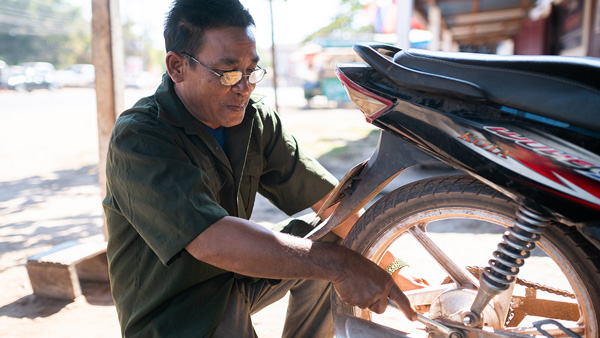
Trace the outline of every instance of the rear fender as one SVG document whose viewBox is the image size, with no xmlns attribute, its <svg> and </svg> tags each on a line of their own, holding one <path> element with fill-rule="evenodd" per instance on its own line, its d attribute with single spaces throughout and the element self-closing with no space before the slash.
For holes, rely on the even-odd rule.
<svg viewBox="0 0 600 338">
<path fill-rule="evenodd" d="M 317 214 L 321 215 L 330 207 L 339 202 L 338 206 L 330 218 L 317 227 L 305 237 L 314 240 L 320 238 L 355 214 L 369 202 L 400 173 L 409 167 L 418 164 L 438 162 L 439 161 L 405 141 L 400 137 L 385 131 L 380 131 L 378 144 L 374 153 L 370 159 L 356 166 L 347 174 L 333 191 Z"/>
</svg>

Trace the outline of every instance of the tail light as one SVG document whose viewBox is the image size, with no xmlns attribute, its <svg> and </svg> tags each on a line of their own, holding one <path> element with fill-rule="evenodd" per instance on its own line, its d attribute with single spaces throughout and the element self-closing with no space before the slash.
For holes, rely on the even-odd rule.
<svg viewBox="0 0 600 338">
<path fill-rule="evenodd" d="M 351 80 L 337 67 L 335 71 L 346 91 L 351 99 L 365 115 L 366 120 L 370 123 L 378 117 L 379 115 L 393 106 L 393 102 L 385 98 L 378 96 L 355 83 Z"/>
</svg>

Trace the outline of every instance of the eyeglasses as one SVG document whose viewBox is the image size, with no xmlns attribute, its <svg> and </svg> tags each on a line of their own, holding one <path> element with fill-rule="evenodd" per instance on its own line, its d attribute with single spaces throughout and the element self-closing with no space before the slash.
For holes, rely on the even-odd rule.
<svg viewBox="0 0 600 338">
<path fill-rule="evenodd" d="M 249 84 L 255 84 L 261 81 L 264 77 L 267 71 L 259 66 L 251 71 L 248 75 L 240 71 L 231 71 L 225 72 L 221 74 L 205 65 L 191 55 L 185 52 L 180 53 L 191 58 L 192 60 L 201 65 L 210 71 L 214 74 L 220 77 L 220 83 L 226 86 L 233 86 L 240 82 L 243 77 L 248 77 Z"/>
</svg>

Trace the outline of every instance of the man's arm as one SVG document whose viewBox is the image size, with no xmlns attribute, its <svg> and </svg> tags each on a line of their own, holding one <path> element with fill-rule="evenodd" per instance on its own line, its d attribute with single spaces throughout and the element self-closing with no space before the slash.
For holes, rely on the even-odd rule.
<svg viewBox="0 0 600 338">
<path fill-rule="evenodd" d="M 297 237 L 271 231 L 257 224 L 236 217 L 226 216 L 213 224 L 186 246 L 186 250 L 197 259 L 220 268 L 253 277 L 281 279 L 317 279 L 331 281 L 342 300 L 351 305 L 369 309 L 377 313 L 382 313 L 388 305 L 388 297 L 399 305 L 409 319 L 416 320 L 416 314 L 406 297 L 394 282 L 390 275 L 372 262 L 353 251 L 334 244 L 315 242 Z"/>
<path fill-rule="evenodd" d="M 394 272 L 392 276 L 396 283 L 403 291 L 407 291 L 425 287 L 429 285 L 426 280 L 414 274 L 408 266 Z M 356 222 L 364 212 L 364 209 L 360 209 L 358 212 L 332 230 L 331 231 L 342 238 L 345 238 Z M 392 253 L 388 251 L 384 255 L 379 264 L 380 268 L 385 268 L 396 259 Z M 314 204 L 311 208 L 314 212 L 318 212 L 331 193 L 330 193 Z M 326 210 L 322 217 L 322 221 L 326 219 L 334 212 L 338 205 L 337 203 Z"/>
</svg>

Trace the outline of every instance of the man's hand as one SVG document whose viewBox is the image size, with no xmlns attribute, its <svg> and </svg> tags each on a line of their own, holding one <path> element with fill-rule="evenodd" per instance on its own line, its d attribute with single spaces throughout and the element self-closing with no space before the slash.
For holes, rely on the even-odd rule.
<svg viewBox="0 0 600 338">
<path fill-rule="evenodd" d="M 400 288 L 408 290 L 424 287 L 428 285 L 427 281 L 406 273 L 395 273 L 392 280 L 385 270 L 356 253 L 357 258 L 349 266 L 351 271 L 347 281 L 332 282 L 338 294 L 343 301 L 350 305 L 370 310 L 377 313 L 383 313 L 391 300 L 395 302 L 410 320 L 416 320 L 416 312 Z M 349 231 L 364 212 L 361 208 L 358 212 L 332 230 L 336 234 L 344 239 Z M 311 207 L 317 213 L 327 199 L 328 195 Z M 332 214 L 338 205 L 336 204 L 328 209 L 322 217 L 323 221 Z M 387 265 L 395 259 L 390 253 L 386 253 L 384 259 Z M 359 272 L 359 262 L 372 271 Z"/>
<path fill-rule="evenodd" d="M 357 306 L 363 309 L 367 309 L 380 314 L 384 312 L 388 305 L 390 300 L 396 303 L 406 316 L 412 321 L 416 320 L 417 315 L 414 309 L 405 295 L 387 272 L 374 263 L 355 252 L 349 251 L 353 254 L 348 254 L 347 266 L 341 277 L 333 281 L 333 285 L 341 300 L 352 306 Z"/>
</svg>

